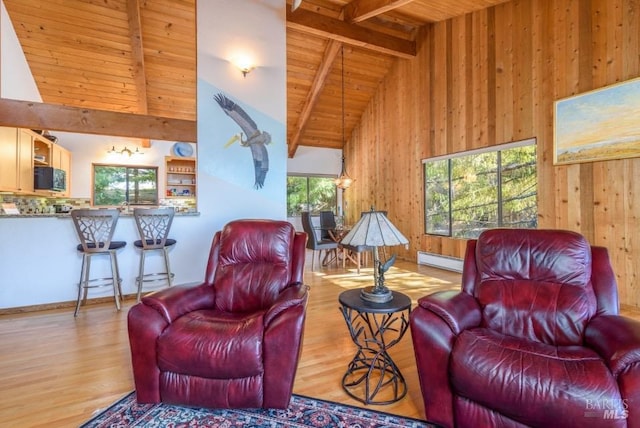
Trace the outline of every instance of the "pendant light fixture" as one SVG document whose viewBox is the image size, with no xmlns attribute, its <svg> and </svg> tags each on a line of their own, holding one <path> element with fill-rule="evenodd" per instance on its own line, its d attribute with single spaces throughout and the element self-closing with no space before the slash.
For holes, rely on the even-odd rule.
<svg viewBox="0 0 640 428">
<path fill-rule="evenodd" d="M 335 183 L 337 187 L 344 190 L 350 187 L 355 180 L 351 178 L 348 174 L 346 170 L 344 153 L 345 137 L 345 92 L 344 69 L 344 45 L 342 45 L 341 50 L 341 71 L 342 101 L 342 154 L 342 165 L 341 172 L 338 178 L 335 179 Z"/>
</svg>

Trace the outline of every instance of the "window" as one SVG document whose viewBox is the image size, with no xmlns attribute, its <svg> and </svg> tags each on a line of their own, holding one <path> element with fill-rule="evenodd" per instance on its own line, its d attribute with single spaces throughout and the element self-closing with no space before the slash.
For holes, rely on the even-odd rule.
<svg viewBox="0 0 640 428">
<path fill-rule="evenodd" d="M 425 204 L 425 229 L 427 234 L 450 236 L 458 238 L 475 238 L 485 229 L 497 227 L 517 228 L 537 228 L 537 180 L 535 139 L 521 142 L 508 144 L 497 147 L 430 159 L 424 161 Z"/>
<path fill-rule="evenodd" d="M 308 211 L 313 214 L 317 214 L 321 211 L 328 210 L 336 212 L 337 202 L 337 189 L 334 181 L 336 177 L 316 176 L 297 176 L 291 175 L 287 177 L 287 216 L 291 217 L 295 216 L 299 216 L 301 212 Z"/>
<path fill-rule="evenodd" d="M 158 205 L 158 190 L 157 167 L 137 167 L 117 165 L 101 165 L 93 164 L 93 196 L 92 201 L 94 206 L 116 206 L 126 202 L 131 205 Z"/>
</svg>

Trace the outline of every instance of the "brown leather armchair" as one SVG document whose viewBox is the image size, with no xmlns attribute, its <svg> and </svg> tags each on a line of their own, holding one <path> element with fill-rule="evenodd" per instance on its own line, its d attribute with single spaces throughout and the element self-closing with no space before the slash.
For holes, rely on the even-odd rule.
<svg viewBox="0 0 640 428">
<path fill-rule="evenodd" d="M 601 426 L 640 427 L 640 323 L 618 315 L 617 286 L 606 249 L 590 246 L 581 235 L 569 231 L 496 229 L 483 232 L 478 239 L 468 242 L 462 277 L 462 290 L 435 293 L 420 299 L 417 307 L 411 314 L 410 325 L 427 419 L 447 427 L 596 427 Z"/>
<path fill-rule="evenodd" d="M 156 292 L 145 297 L 128 312 L 128 327 L 134 377 L 138 403 L 163 402 L 191 406 L 217 408 L 288 408 L 300 353 L 309 287 L 302 284 L 305 252 L 306 234 L 296 232 L 290 223 L 283 221 L 261 220 L 237 220 L 229 223 L 214 236 L 203 283 L 196 286 L 176 286 Z"/>
</svg>

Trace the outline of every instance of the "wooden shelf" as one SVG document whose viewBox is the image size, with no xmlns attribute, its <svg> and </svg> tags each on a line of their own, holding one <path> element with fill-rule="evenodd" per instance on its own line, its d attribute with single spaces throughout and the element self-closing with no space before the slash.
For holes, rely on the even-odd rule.
<svg viewBox="0 0 640 428">
<path fill-rule="evenodd" d="M 196 181 L 197 170 L 196 169 L 196 158 L 189 158 L 173 156 L 167 156 L 165 159 L 165 190 L 166 198 L 182 199 L 191 198 L 195 198 L 197 193 L 196 190 L 197 186 Z M 186 190 L 190 194 L 182 194 Z"/>
</svg>

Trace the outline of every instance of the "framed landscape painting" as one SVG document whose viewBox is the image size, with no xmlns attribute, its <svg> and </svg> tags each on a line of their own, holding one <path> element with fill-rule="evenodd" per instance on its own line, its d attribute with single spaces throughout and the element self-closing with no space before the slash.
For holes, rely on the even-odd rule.
<svg viewBox="0 0 640 428">
<path fill-rule="evenodd" d="M 554 165 L 627 158 L 640 156 L 640 78 L 639 78 L 559 100 L 554 103 Z"/>
</svg>

